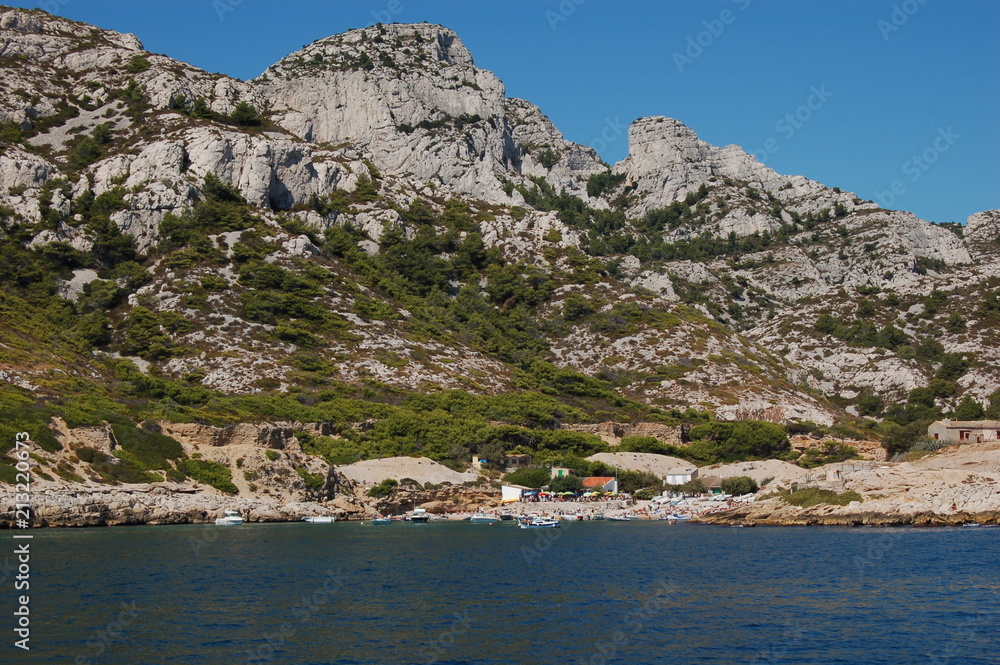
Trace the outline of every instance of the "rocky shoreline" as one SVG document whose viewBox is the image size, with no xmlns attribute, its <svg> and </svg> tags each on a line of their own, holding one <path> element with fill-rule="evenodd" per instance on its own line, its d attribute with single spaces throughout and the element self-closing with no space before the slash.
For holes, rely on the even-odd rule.
<svg viewBox="0 0 1000 665">
<path fill-rule="evenodd" d="M 911 513 L 899 512 L 869 512 L 852 510 L 845 512 L 828 512 L 808 510 L 795 511 L 795 507 L 787 506 L 793 510 L 760 510 L 761 506 L 744 507 L 700 517 L 696 521 L 703 524 L 737 526 L 828 526 L 927 527 L 961 527 L 973 525 L 1000 526 L 1000 511 L 991 511 L 976 513 L 961 512 L 949 513 L 937 513 L 924 511 Z M 827 509 L 831 506 L 821 506 Z"/>
<path fill-rule="evenodd" d="M 334 516 L 338 521 L 367 519 L 381 512 L 398 513 L 403 507 L 394 502 L 363 501 L 352 497 L 342 497 L 326 502 L 295 501 L 285 502 L 270 498 L 242 498 L 189 490 L 154 487 L 146 489 L 103 488 L 66 491 L 49 490 L 32 496 L 32 527 L 70 528 L 120 526 L 194 524 L 211 524 L 227 510 L 237 510 L 248 523 L 300 522 L 304 517 L 322 515 Z M 778 500 L 769 500 L 692 518 L 691 523 L 727 526 L 790 526 L 959 527 L 973 525 L 1000 526 L 1000 510 L 976 512 L 958 511 L 950 512 L 883 510 L 862 511 L 854 507 L 831 506 L 824 504 L 805 509 L 783 504 Z M 16 528 L 15 497 L 12 492 L 0 493 L 0 529 Z M 434 502 L 431 512 L 442 515 L 468 512 L 475 503 L 488 498 L 478 493 L 472 500 L 445 506 L 443 502 Z"/>
</svg>

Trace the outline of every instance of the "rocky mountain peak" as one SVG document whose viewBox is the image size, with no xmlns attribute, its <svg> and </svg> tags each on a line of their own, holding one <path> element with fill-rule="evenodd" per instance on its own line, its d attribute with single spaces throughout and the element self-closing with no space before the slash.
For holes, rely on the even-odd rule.
<svg viewBox="0 0 1000 665">
<path fill-rule="evenodd" d="M 849 209 L 855 208 L 857 199 L 853 194 L 830 189 L 819 183 L 800 176 L 781 175 L 758 161 L 737 145 L 718 147 L 701 140 L 694 131 L 678 120 L 665 117 L 645 117 L 634 121 L 629 129 L 629 155 L 613 167 L 616 173 L 625 174 L 629 182 L 637 184 L 638 199 L 629 212 L 639 215 L 682 199 L 702 186 L 725 180 L 732 180 L 755 188 L 780 200 L 782 204 L 803 214 L 809 211 L 817 212 L 824 207 L 832 209 L 839 203 Z M 756 223 L 751 232 L 762 230 Z"/>
<path fill-rule="evenodd" d="M 533 106 L 507 100 L 503 83 L 492 73 L 476 67 L 471 54 L 454 32 L 441 26 L 426 24 L 392 24 L 351 31 L 318 41 L 282 59 L 255 81 L 262 95 L 270 100 L 276 122 L 304 140 L 332 144 L 350 143 L 360 148 L 381 170 L 400 175 L 406 175 L 495 203 L 520 203 L 504 185 L 507 180 L 520 180 L 525 167 L 529 175 L 552 176 L 562 187 L 581 188 L 570 174 L 580 170 L 584 176 L 602 168 L 595 152 L 567 142 Z M 521 135 L 541 140 L 538 145 L 525 145 L 513 133 L 513 124 L 521 126 Z M 547 158 L 525 157 L 534 149 L 544 153 Z"/>
</svg>

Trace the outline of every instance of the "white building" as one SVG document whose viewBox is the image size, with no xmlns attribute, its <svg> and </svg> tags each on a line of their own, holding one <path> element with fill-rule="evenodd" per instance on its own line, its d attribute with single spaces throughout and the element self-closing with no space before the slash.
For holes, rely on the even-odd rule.
<svg viewBox="0 0 1000 665">
<path fill-rule="evenodd" d="M 502 494 L 501 499 L 501 503 L 520 501 L 526 491 L 530 491 L 530 488 L 516 485 L 505 485 L 501 487 Z"/>
</svg>

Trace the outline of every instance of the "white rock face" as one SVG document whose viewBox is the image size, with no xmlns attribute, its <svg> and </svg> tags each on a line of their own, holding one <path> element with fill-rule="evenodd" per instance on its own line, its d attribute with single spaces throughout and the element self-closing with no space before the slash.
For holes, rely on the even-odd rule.
<svg viewBox="0 0 1000 665">
<path fill-rule="evenodd" d="M 522 147 L 521 174 L 528 176 L 536 176 L 544 178 L 558 190 L 563 190 L 586 199 L 586 180 L 590 175 L 607 170 L 594 149 L 565 140 L 562 134 L 535 104 L 517 98 L 508 98 L 505 106 L 514 139 Z M 539 155 L 545 149 L 551 150 L 559 159 L 552 167 L 547 167 L 539 161 Z"/>
<path fill-rule="evenodd" d="M 54 165 L 39 156 L 29 153 L 18 147 L 10 147 L 0 155 L 0 196 L 7 196 L 9 188 L 31 188 L 41 186 L 57 170 Z"/>
<path fill-rule="evenodd" d="M 974 214 L 968 218 L 964 234 L 966 244 L 977 260 L 981 262 L 990 262 L 997 261 L 1000 254 L 1000 210 L 992 210 Z"/>
<path fill-rule="evenodd" d="M 506 100 L 503 83 L 490 72 L 476 68 L 469 52 L 452 30 L 429 24 L 397 24 L 384 26 L 382 35 L 377 29 L 355 30 L 319 41 L 283 59 L 255 81 L 261 93 L 272 101 L 279 123 L 306 141 L 335 144 L 349 142 L 360 147 L 381 170 L 447 185 L 458 192 L 499 204 L 516 202 L 503 189 L 503 180 L 518 179 L 522 173 L 550 178 L 555 184 L 579 190 L 574 174 L 585 176 L 603 169 L 594 151 L 565 141 L 537 108 L 521 100 Z M 528 140 L 549 144 L 562 156 L 551 172 L 521 150 Z"/>
<path fill-rule="evenodd" d="M 629 210 L 635 216 L 640 216 L 652 209 L 666 206 L 674 201 L 683 199 L 687 193 L 696 191 L 703 184 L 711 184 L 725 178 L 743 181 L 774 196 L 791 207 L 798 199 L 809 198 L 805 209 L 833 208 L 838 203 L 853 209 L 854 195 L 844 192 L 836 193 L 820 184 L 800 176 L 782 176 L 757 161 L 738 146 L 717 147 L 700 140 L 695 132 L 679 121 L 664 117 L 647 117 L 635 121 L 629 128 L 629 156 L 614 166 L 613 172 L 627 175 L 627 181 L 638 184 L 637 194 L 640 200 Z M 737 216 L 725 226 L 727 232 L 731 229 L 741 236 L 776 227 L 780 224 L 776 219 L 767 224 L 752 217 L 747 220 Z"/>
</svg>

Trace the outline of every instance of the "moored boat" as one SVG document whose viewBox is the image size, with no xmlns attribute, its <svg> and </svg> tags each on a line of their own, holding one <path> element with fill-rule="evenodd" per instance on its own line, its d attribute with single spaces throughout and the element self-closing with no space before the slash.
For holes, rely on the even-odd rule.
<svg viewBox="0 0 1000 665">
<path fill-rule="evenodd" d="M 224 517 L 216 518 L 215 523 L 216 525 L 225 526 L 234 526 L 243 524 L 244 520 L 242 516 L 235 510 L 224 510 Z"/>
<path fill-rule="evenodd" d="M 490 514 L 478 512 L 469 517 L 469 521 L 473 523 L 488 524 L 499 522 L 500 518 Z"/>
<path fill-rule="evenodd" d="M 307 516 L 302 518 L 302 521 L 309 523 L 320 523 L 325 524 L 332 523 L 336 521 L 336 517 L 332 516 Z"/>
<path fill-rule="evenodd" d="M 560 523 L 558 519 L 545 518 L 541 517 L 535 517 L 521 521 L 519 527 L 523 529 L 542 528 L 560 528 Z"/>
<path fill-rule="evenodd" d="M 410 523 L 426 523 L 430 520 L 430 516 L 424 508 L 414 508 L 412 513 L 409 518 Z"/>
</svg>

